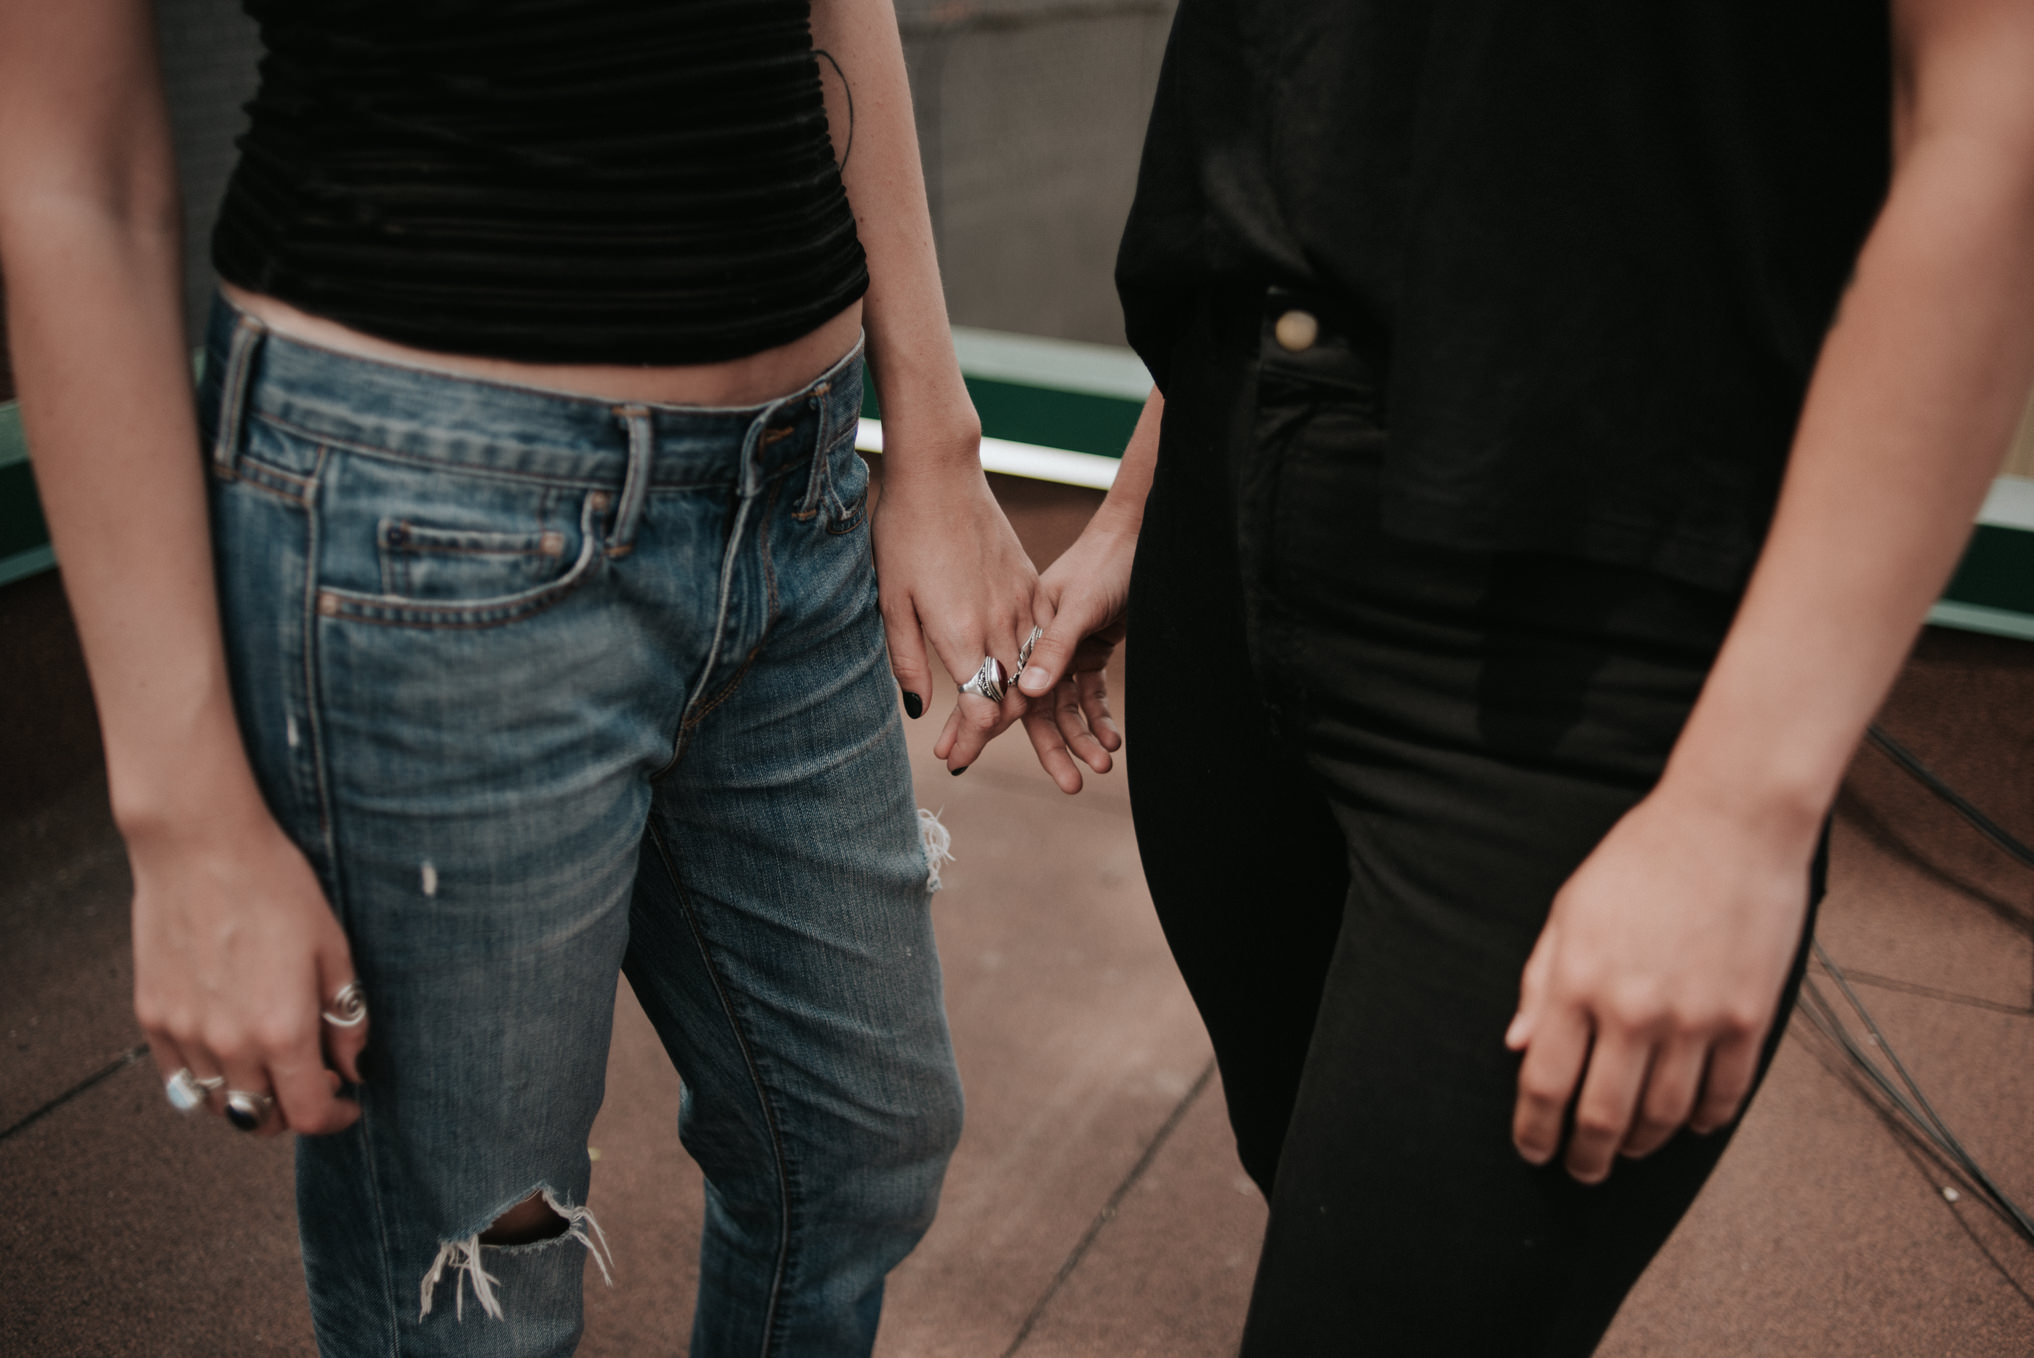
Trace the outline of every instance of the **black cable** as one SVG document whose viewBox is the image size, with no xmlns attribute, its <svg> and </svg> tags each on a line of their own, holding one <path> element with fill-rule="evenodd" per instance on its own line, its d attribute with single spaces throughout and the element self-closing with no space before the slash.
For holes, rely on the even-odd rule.
<svg viewBox="0 0 2034 1358">
<path fill-rule="evenodd" d="M 1925 1139 L 1946 1163 L 1964 1176 L 1973 1195 L 1986 1202 L 2021 1236 L 2034 1244 L 2034 1217 L 2002 1190 L 1952 1132 L 1919 1087 L 1849 983 L 1848 979 L 1815 939 L 1813 945 L 1817 959 L 1869 1031 L 1872 1045 L 1882 1052 L 1900 1079 L 1897 1087 L 1851 1034 L 1833 1007 L 1811 981 L 1803 987 L 1803 997 L 1810 1002 L 1804 1009 L 1812 1024 L 1834 1040 L 1909 1125 L 1908 1130 Z"/>
<path fill-rule="evenodd" d="M 1898 1080 L 1887 1074 L 1852 1034 L 1839 1013 L 1811 978 L 1803 983 L 1798 1009 L 1805 1019 L 1843 1052 L 1851 1064 L 1853 1081 L 1867 1100 L 1879 1104 L 1881 1113 L 1979 1201 L 2000 1216 L 2015 1232 L 2034 1245 L 2034 1217 L 2001 1189 L 1951 1131 L 1900 1059 L 1840 968 L 1815 937 L 1810 939 L 1816 959 L 1866 1028 L 1871 1044 L 1886 1058 Z M 2023 865 L 2034 869 L 2034 850 L 1997 824 L 1875 724 L 1868 728 L 1867 738 L 1905 772 L 1944 801 L 1978 831 Z"/>
<path fill-rule="evenodd" d="M 1867 729 L 1868 740 L 1917 781 L 1941 798 L 1991 841 L 2025 866 L 2034 869 L 2034 849 L 2005 830 L 1956 791 L 1907 749 L 1874 724 Z"/>
</svg>

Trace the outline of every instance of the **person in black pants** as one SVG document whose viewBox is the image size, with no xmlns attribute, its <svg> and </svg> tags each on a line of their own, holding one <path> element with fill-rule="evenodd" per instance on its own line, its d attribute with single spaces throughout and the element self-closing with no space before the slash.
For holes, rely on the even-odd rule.
<svg viewBox="0 0 2034 1358">
<path fill-rule="evenodd" d="M 2034 94 L 2034 16 L 2010 0 L 1895 0 L 1890 9 L 1795 0 L 1401 6 L 1374 0 L 1182 0 L 1117 271 L 1130 335 L 1158 385 L 1095 522 L 1043 580 L 1052 616 L 1021 683 L 1030 735 L 1064 788 L 1116 746 L 1100 669 L 1128 621 L 1138 755 L 1130 781 L 1141 852 L 1165 932 L 1214 1039 L 1242 1161 L 1272 1203 L 1244 1354 L 1585 1355 L 1704 1182 L 1774 1050 L 1820 890 L 1824 823 L 1845 763 L 1951 569 L 2034 375 Z"/>
</svg>

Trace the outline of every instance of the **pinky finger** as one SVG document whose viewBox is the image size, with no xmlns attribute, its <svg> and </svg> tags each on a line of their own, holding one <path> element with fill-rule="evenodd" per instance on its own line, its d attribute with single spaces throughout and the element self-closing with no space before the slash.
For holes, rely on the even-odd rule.
<svg viewBox="0 0 2034 1358">
<path fill-rule="evenodd" d="M 1756 1073 L 1761 1042 L 1755 1037 L 1742 1037 L 1720 1043 L 1713 1049 L 1701 1098 L 1689 1122 L 1690 1129 L 1700 1133 L 1714 1132 L 1740 1116 Z"/>
<path fill-rule="evenodd" d="M 950 711 L 941 733 L 933 747 L 933 755 L 942 762 L 947 759 L 958 737 L 961 720 L 961 709 L 956 705 Z"/>
</svg>

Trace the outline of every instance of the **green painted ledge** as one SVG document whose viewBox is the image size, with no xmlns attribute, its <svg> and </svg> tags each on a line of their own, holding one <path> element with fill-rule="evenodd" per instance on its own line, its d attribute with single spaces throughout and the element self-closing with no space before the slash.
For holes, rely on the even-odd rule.
<svg viewBox="0 0 2034 1358">
<path fill-rule="evenodd" d="M 1975 533 L 1940 602 L 1931 611 L 1928 621 L 1938 625 L 2034 641 L 2034 479 L 2003 475 L 1996 480 L 1979 515 Z"/>
<path fill-rule="evenodd" d="M 964 378 L 983 425 L 982 464 L 989 471 L 1098 488 L 1109 486 L 1152 384 L 1141 362 L 1128 349 L 957 327 L 953 335 Z M 880 411 L 873 387 L 865 381 L 863 419 L 857 446 L 866 453 L 883 450 Z"/>
<path fill-rule="evenodd" d="M 964 376 L 984 424 L 983 465 L 991 471 L 1098 488 L 1109 486 L 1151 384 L 1141 364 L 1127 349 L 956 327 L 955 342 Z M 2034 641 L 2034 479 L 2002 476 L 1994 484 L 1962 562 L 1928 621 L 1940 625 Z M 34 489 L 16 403 L 0 403 L 0 585 L 50 568 L 55 561 Z M 880 412 L 873 390 L 866 388 L 858 446 L 872 453 L 882 449 Z"/>
<path fill-rule="evenodd" d="M 49 545 L 47 528 L 35 492 L 16 401 L 0 402 L 0 585 L 43 571 L 54 565 L 54 555 Z"/>
</svg>

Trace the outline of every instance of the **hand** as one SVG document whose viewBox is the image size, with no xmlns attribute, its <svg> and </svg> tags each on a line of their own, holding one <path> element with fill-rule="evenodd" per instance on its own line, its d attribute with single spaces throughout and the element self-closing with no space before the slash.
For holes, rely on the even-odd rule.
<svg viewBox="0 0 2034 1358">
<path fill-rule="evenodd" d="M 1045 630 L 1017 687 L 1030 704 L 1022 720 L 1042 766 L 1065 793 L 1078 793 L 1083 784 L 1076 758 L 1098 774 L 1110 772 L 1112 755 L 1124 742 L 1108 709 L 1106 665 L 1126 633 L 1125 612 L 1137 531 L 1099 513 L 1079 539 L 1041 576 L 1039 619 Z"/>
<path fill-rule="evenodd" d="M 1573 1101 L 1574 1122 L 1564 1161 L 1570 1174 L 1587 1184 L 1607 1178 L 1616 1155 L 1643 1157 L 1685 1125 L 1697 1132 L 1713 1131 L 1737 1117 L 1753 1083 L 1760 1052 L 1804 928 L 1813 837 L 1748 820 L 1744 812 L 1662 785 L 1624 817 L 1564 885 L 1524 971 L 1520 1006 L 1504 1040 L 1523 1055 L 1513 1133 L 1519 1152 L 1534 1165 L 1548 1163 L 1559 1149 L 1564 1116 Z"/>
<path fill-rule="evenodd" d="M 935 679 L 927 657 L 927 643 L 956 686 L 972 678 L 986 655 L 995 655 L 1008 671 L 1014 670 L 1017 651 L 1033 625 L 1037 574 L 973 459 L 948 463 L 889 464 L 872 524 L 880 603 L 893 667 L 909 714 L 916 718 L 928 703 Z M 933 750 L 955 775 L 965 771 L 987 743 L 1024 713 L 1024 701 L 1009 691 L 1000 705 L 964 692 Z"/>
<path fill-rule="evenodd" d="M 268 1136 L 287 1130 L 314 1135 L 342 1130 L 359 1117 L 358 1103 L 337 1097 L 342 1077 L 359 1084 L 368 1023 L 342 1028 L 322 1022 L 321 1009 L 355 975 L 347 942 L 308 863 L 262 808 L 195 827 L 165 827 L 128 835 L 135 882 L 136 1012 L 164 1078 L 184 1068 L 202 1080 L 223 1077 L 209 1097 L 213 1111 L 223 1112 L 228 1089 L 270 1095 L 276 1103 L 258 1130 Z"/>
</svg>

